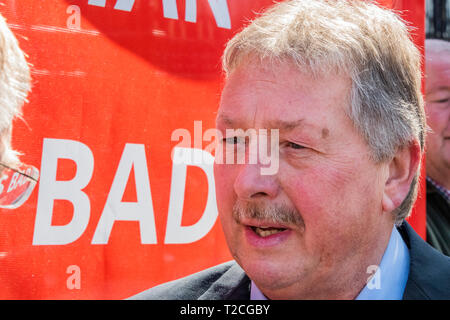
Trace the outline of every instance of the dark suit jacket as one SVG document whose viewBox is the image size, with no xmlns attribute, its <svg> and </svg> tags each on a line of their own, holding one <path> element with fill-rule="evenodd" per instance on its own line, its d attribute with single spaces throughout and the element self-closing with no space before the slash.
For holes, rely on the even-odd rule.
<svg viewBox="0 0 450 320">
<path fill-rule="evenodd" d="M 140 300 L 248 300 L 250 296 L 250 280 L 245 273 L 235 261 L 230 261 L 187 277 L 166 283 L 145 291 L 130 298 Z M 398 229 L 410 251 L 410 271 L 404 294 L 403 299 L 450 299 L 450 258 L 443 255 L 430 246 L 418 236 L 411 226 L 405 222 Z"/>
<path fill-rule="evenodd" d="M 450 256 L 450 204 L 431 183 L 427 179 L 426 186 L 427 190 L 426 195 L 426 220 L 427 242 L 432 246 L 445 255 Z"/>
</svg>

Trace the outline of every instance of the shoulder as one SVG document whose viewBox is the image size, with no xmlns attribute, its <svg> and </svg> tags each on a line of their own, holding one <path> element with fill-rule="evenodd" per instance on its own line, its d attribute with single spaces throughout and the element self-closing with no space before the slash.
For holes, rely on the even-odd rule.
<svg viewBox="0 0 450 320">
<path fill-rule="evenodd" d="M 410 271 L 404 294 L 404 299 L 450 299 L 450 258 L 442 254 L 433 248 L 422 239 L 417 234 L 409 224 L 404 223 L 398 228 L 410 251 Z"/>
<path fill-rule="evenodd" d="M 186 277 L 165 283 L 142 292 L 129 298 L 131 300 L 195 300 L 234 299 L 242 298 L 246 295 L 250 282 L 244 272 L 235 261 L 230 261 L 219 265 L 199 272 Z"/>
</svg>

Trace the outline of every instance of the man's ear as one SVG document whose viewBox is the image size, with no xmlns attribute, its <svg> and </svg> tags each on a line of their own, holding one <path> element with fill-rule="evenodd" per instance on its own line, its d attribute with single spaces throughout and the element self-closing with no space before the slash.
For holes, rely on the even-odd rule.
<svg viewBox="0 0 450 320">
<path fill-rule="evenodd" d="M 392 160 L 390 161 L 388 171 L 389 171 L 384 190 L 382 203 L 383 211 L 386 212 L 391 212 L 400 206 L 406 197 L 410 189 L 411 183 L 418 171 L 421 158 L 421 150 L 418 140 L 413 140 L 408 147 L 398 150 Z"/>
</svg>

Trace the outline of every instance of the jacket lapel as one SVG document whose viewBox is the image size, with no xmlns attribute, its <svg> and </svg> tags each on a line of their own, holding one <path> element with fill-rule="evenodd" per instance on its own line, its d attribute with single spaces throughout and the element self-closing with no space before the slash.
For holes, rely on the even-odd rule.
<svg viewBox="0 0 450 320">
<path fill-rule="evenodd" d="M 450 289 L 450 277 L 449 273 L 450 267 L 450 259 L 441 254 L 422 240 L 409 224 L 405 222 L 398 229 L 410 251 L 410 267 L 408 279 L 404 292 L 403 299 L 418 299 L 422 300 L 431 299 L 440 299 L 448 297 Z"/>
<path fill-rule="evenodd" d="M 206 292 L 201 295 L 198 299 L 201 300 L 249 300 L 250 296 L 250 280 L 245 273 L 241 267 L 235 262 L 218 280 L 217 280 L 210 286 Z"/>
</svg>

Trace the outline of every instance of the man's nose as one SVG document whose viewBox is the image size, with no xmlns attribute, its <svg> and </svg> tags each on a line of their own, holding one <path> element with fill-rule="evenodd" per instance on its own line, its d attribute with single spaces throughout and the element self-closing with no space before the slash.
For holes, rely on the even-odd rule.
<svg viewBox="0 0 450 320">
<path fill-rule="evenodd" d="M 234 183 L 234 189 L 238 197 L 242 200 L 255 200 L 264 198 L 273 199 L 278 195 L 280 186 L 279 186 L 276 175 L 261 175 L 261 165 L 257 164 L 243 164 Z"/>
</svg>

